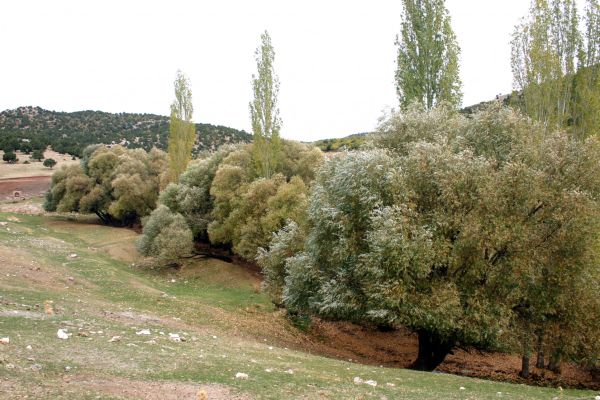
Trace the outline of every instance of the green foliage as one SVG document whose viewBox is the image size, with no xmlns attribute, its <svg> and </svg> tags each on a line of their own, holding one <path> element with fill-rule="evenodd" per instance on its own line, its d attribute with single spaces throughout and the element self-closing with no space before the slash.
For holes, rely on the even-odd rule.
<svg viewBox="0 0 600 400">
<path fill-rule="evenodd" d="M 341 138 L 325 139 L 314 142 L 313 144 L 317 147 L 324 152 L 333 152 L 343 150 L 357 150 L 363 145 L 366 140 L 367 133 L 360 133 Z"/>
<path fill-rule="evenodd" d="M 255 55 L 257 66 L 257 74 L 252 76 L 252 84 L 254 99 L 249 105 L 251 117 L 254 144 L 252 157 L 256 173 L 260 177 L 269 178 L 278 171 L 280 161 L 281 142 L 279 134 L 281 126 L 277 98 L 279 90 L 279 81 L 273 70 L 273 66 L 275 54 L 269 34 L 266 30 L 261 36 L 261 46 L 256 50 Z"/>
<path fill-rule="evenodd" d="M 192 157 L 192 152 L 196 138 L 195 126 L 192 122 L 193 109 L 191 88 L 188 80 L 182 72 L 178 71 L 174 86 L 175 86 L 175 99 L 171 107 L 168 149 L 171 180 L 176 182 L 185 170 Z"/>
<path fill-rule="evenodd" d="M 403 10 L 400 36 L 395 40 L 398 47 L 396 79 L 396 87 L 401 107 L 405 108 L 414 103 L 418 104 L 429 110 L 443 103 L 459 106 L 462 98 L 458 58 L 460 51 L 445 4 L 445 0 L 402 0 Z"/>
<path fill-rule="evenodd" d="M 44 160 L 43 165 L 45 167 L 52 169 L 57 163 L 54 159 L 50 158 Z"/>
<path fill-rule="evenodd" d="M 128 150 L 120 146 L 109 147 L 103 146 L 93 146 L 84 151 L 84 156 L 80 166 L 64 167 L 53 175 L 50 190 L 47 195 L 44 207 L 47 211 L 95 213 L 105 222 L 124 224 L 133 223 L 143 216 L 147 215 L 154 209 L 158 196 L 161 174 L 166 168 L 166 154 L 156 149 L 148 153 L 141 149 Z"/>
<path fill-rule="evenodd" d="M 331 318 L 368 323 L 409 326 L 419 334 L 420 352 L 414 368 L 434 369 L 454 346 L 493 348 L 510 345 L 533 327 L 563 334 L 563 350 L 569 342 L 591 349 L 590 339 L 578 332 L 599 332 L 583 311 L 596 312 L 599 302 L 590 292 L 577 302 L 575 297 L 584 293 L 578 282 L 598 274 L 595 265 L 596 233 L 600 223 L 600 167 L 596 161 L 600 156 L 600 145 L 596 140 L 574 141 L 561 132 L 545 136 L 543 128 L 505 108 L 495 107 L 468 118 L 440 108 L 420 115 L 416 109 L 393 117 L 381 126 L 383 131 L 375 143 L 385 149 L 351 153 L 329 160 L 317 176 L 308 204 L 308 233 L 303 250 L 285 261 L 284 303 L 293 310 L 307 310 Z M 275 265 L 279 274 L 282 268 L 279 244 L 285 249 L 285 240 L 280 239 L 272 245 L 273 256 L 263 258 Z M 567 304 L 579 304 L 567 311 Z"/>
<path fill-rule="evenodd" d="M 183 256 L 190 254 L 193 248 L 193 241 L 192 232 L 181 214 L 171 212 L 168 207 L 161 205 L 155 209 L 145 221 L 143 225 L 143 233 L 137 243 L 140 253 L 146 256 L 156 257 L 161 263 L 174 262 Z"/>
<path fill-rule="evenodd" d="M 8 163 L 14 163 L 18 161 L 18 159 L 15 153 L 14 152 L 9 150 L 10 151 L 6 151 L 3 155 L 3 161 L 4 161 Z"/>
<path fill-rule="evenodd" d="M 81 157 L 84 147 L 96 143 L 111 144 L 120 144 L 127 148 L 142 148 L 149 152 L 153 147 L 166 150 L 168 141 L 170 117 L 151 114 L 111 113 L 96 111 L 82 111 L 70 113 L 50 111 L 35 107 L 22 107 L 0 112 L 0 149 L 19 150 L 24 143 L 21 139 L 27 139 L 34 149 L 43 149 L 50 145 L 54 151 Z M 251 141 L 252 136 L 246 132 L 226 127 L 202 123 L 194 125 L 198 135 L 194 150 L 195 155 L 204 150 L 215 151 L 219 146 L 229 143 L 246 143 Z M 24 116 L 28 116 L 30 123 L 27 129 L 21 122 Z"/>
<path fill-rule="evenodd" d="M 597 51 L 599 46 L 598 33 L 600 22 L 600 6 L 596 0 L 588 0 L 585 18 L 586 28 L 582 33 L 579 28 L 580 22 L 576 2 L 572 0 L 534 0 L 531 5 L 529 16 L 516 26 L 512 42 L 512 67 L 515 87 L 519 92 L 514 99 L 513 104 L 551 130 L 560 127 L 567 128 L 577 136 L 582 138 L 598 133 L 598 126 L 600 111 L 600 79 L 598 71 L 599 58 Z"/>
<path fill-rule="evenodd" d="M 43 159 L 44 159 L 44 152 L 45 151 L 36 149 L 37 150 L 33 150 L 33 152 L 31 156 L 31 159 L 35 160 L 40 161 Z"/>
</svg>

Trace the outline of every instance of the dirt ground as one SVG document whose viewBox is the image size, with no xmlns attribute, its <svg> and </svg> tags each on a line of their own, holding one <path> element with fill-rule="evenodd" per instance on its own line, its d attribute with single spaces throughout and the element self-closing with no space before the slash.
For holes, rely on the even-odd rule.
<svg viewBox="0 0 600 400">
<path fill-rule="evenodd" d="M 7 200 L 13 200 L 17 201 L 22 199 L 26 199 L 43 195 L 47 192 L 50 187 L 51 180 L 51 176 L 34 176 L 32 177 L 24 177 L 16 178 L 0 179 L 0 201 Z M 20 197 L 15 197 L 15 191 L 20 192 Z"/>
<path fill-rule="evenodd" d="M 319 340 L 315 347 L 306 349 L 312 352 L 318 352 L 334 357 L 360 363 L 393 367 L 406 368 L 415 360 L 418 350 L 418 340 L 416 335 L 405 329 L 387 332 L 382 332 L 349 323 L 315 320 L 309 333 Z M 600 381 L 588 371 L 572 363 L 563 363 L 561 375 L 531 367 L 531 377 L 528 381 L 519 377 L 521 358 L 517 355 L 481 352 L 476 350 L 456 350 L 435 370 L 440 372 L 494 380 L 550 386 L 562 385 L 563 387 L 600 389 Z"/>
</svg>

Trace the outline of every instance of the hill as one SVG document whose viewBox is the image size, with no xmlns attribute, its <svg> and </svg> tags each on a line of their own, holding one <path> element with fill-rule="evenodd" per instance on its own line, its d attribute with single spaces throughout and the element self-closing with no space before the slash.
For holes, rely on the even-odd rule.
<svg viewBox="0 0 600 400">
<path fill-rule="evenodd" d="M 40 148 L 50 145 L 57 152 L 80 156 L 82 151 L 87 145 L 96 143 L 113 144 L 121 144 L 129 148 L 143 148 L 148 150 L 154 146 L 166 150 L 169 127 L 169 117 L 151 114 L 120 113 L 116 114 L 98 111 L 59 112 L 46 110 L 39 107 L 20 107 L 12 110 L 6 110 L 0 113 L 0 149 L 20 149 L 25 151 L 27 147 Z M 252 137 L 249 133 L 223 126 L 199 123 L 196 127 L 198 137 L 194 151 L 213 150 L 225 143 L 250 142 Z"/>
<path fill-rule="evenodd" d="M 134 244 L 138 235 L 131 230 L 100 225 L 92 218 L 84 216 L 28 215 L 13 212 L 27 205 L 0 203 L 0 262 L 3 266 L 0 283 L 0 338 L 8 338 L 8 343 L 0 344 L 0 397 L 4 399 L 41 398 L 65 399 L 82 398 L 197 399 L 199 390 L 204 390 L 209 399 L 384 399 L 494 399 L 501 397 L 514 399 L 593 398 L 595 392 L 535 387 L 488 381 L 447 374 L 434 374 L 393 368 L 405 348 L 388 332 L 375 333 L 375 345 L 383 346 L 390 341 L 387 360 L 372 360 L 370 365 L 363 365 L 367 341 L 354 327 L 326 325 L 316 334 L 308 334 L 290 322 L 260 291 L 260 278 L 253 271 L 212 259 L 192 259 L 179 270 L 141 267 L 145 261 L 136 255 Z M 456 364 L 463 371 L 491 362 L 481 359 L 477 362 Z M 237 372 L 248 374 L 248 379 L 235 379 Z M 57 338 L 59 328 L 66 333 L 67 339 Z M 346 349 L 332 347 L 346 342 Z"/>
</svg>

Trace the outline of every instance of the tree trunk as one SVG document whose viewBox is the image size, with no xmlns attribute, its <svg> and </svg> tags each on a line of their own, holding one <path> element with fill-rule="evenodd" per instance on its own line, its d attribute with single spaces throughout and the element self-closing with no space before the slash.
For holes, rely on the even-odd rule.
<svg viewBox="0 0 600 400">
<path fill-rule="evenodd" d="M 522 367 L 519 375 L 524 378 L 528 378 L 530 373 L 529 368 L 529 363 L 530 361 L 529 354 L 526 354 L 522 356 Z"/>
<path fill-rule="evenodd" d="M 411 364 L 410 368 L 415 370 L 428 371 L 432 371 L 444 361 L 445 357 L 449 354 L 453 347 L 452 343 L 443 340 L 436 334 L 423 330 L 417 331 L 419 342 L 419 347 L 417 359 Z"/>
<path fill-rule="evenodd" d="M 561 372 L 561 351 L 559 348 L 555 349 L 551 356 L 550 361 L 548 367 L 549 370 L 558 374 L 562 373 Z"/>
<path fill-rule="evenodd" d="M 537 353 L 536 368 L 540 368 L 541 369 L 545 367 L 545 363 L 543 347 L 543 332 L 538 334 Z"/>
</svg>

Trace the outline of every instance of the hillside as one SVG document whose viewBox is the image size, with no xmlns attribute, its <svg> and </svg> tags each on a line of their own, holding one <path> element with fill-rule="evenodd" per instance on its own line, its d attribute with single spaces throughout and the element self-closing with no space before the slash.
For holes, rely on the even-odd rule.
<svg viewBox="0 0 600 400">
<path fill-rule="evenodd" d="M 198 399 L 202 389 L 209 399 L 439 399 L 494 399 L 501 397 L 514 399 L 593 398 L 594 392 L 535 387 L 496 382 L 444 374 L 434 374 L 353 362 L 361 355 L 328 351 L 328 345 L 294 327 L 260 292 L 260 280 L 253 272 L 216 260 L 204 259 L 192 260 L 179 271 L 142 268 L 144 261 L 136 255 L 134 244 L 137 234 L 130 230 L 98 225 L 88 217 L 35 216 L 6 212 L 11 203 L 0 208 L 0 261 L 4 268 L 0 281 L 0 337 L 8 339 L 8 343 L 0 344 L 0 397 L 4 399 L 40 398 L 67 399 L 119 398 L 166 399 Z M 345 326 L 346 338 L 323 339 L 332 343 L 353 338 L 356 333 Z M 235 379 L 237 372 L 248 374 L 247 379 Z M 59 328 L 66 333 L 66 339 L 57 338 Z M 319 356 L 326 353 L 334 358 Z"/>
<path fill-rule="evenodd" d="M 33 148 L 42 148 L 50 144 L 55 151 L 80 156 L 82 151 L 88 144 L 101 143 L 109 144 L 120 143 L 129 148 L 143 148 L 148 150 L 154 146 L 166 150 L 169 127 L 169 117 L 151 114 L 120 113 L 116 114 L 98 111 L 59 112 L 45 110 L 39 107 L 20 107 L 13 110 L 6 110 L 0 113 L 0 149 L 10 148 L 18 150 L 23 143 L 29 141 Z M 251 142 L 251 135 L 246 132 L 227 127 L 196 123 L 198 137 L 194 151 L 212 150 L 226 143 Z"/>
</svg>

